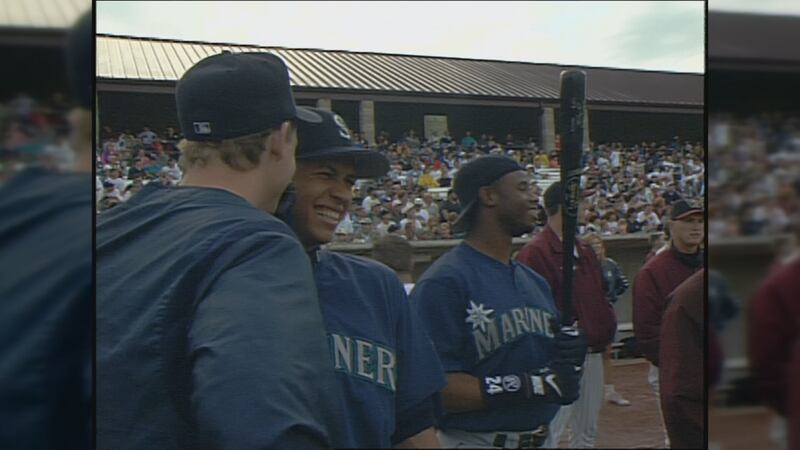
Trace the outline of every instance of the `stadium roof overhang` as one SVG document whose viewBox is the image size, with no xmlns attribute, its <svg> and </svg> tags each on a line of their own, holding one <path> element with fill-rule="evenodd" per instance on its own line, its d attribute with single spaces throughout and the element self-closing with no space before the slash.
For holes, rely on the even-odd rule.
<svg viewBox="0 0 800 450">
<path fill-rule="evenodd" d="M 4 46 L 35 47 L 58 47 L 62 45 L 65 32 L 78 18 L 81 14 L 90 9 L 92 5 L 92 0 L 1 0 L 0 5 L 0 45 Z"/>
<path fill-rule="evenodd" d="M 709 59 L 710 70 L 719 70 L 769 72 L 800 72 L 800 53 L 797 49 L 797 44 L 800 40 L 800 16 L 787 16 L 718 12 L 711 12 L 708 19 Z"/>
<path fill-rule="evenodd" d="M 193 64 L 203 58 L 220 52 L 269 51 L 278 55 L 287 63 L 297 98 L 317 98 L 321 95 L 334 100 L 372 100 L 377 101 L 534 107 L 559 105 L 559 74 L 566 66 L 527 63 L 303 49 L 296 49 L 168 40 L 125 36 L 97 35 L 97 91 L 152 93 L 173 93 L 176 80 Z M 588 74 L 588 102 L 593 109 L 614 109 L 630 111 L 671 112 L 703 114 L 703 74 L 694 74 L 582 67 Z"/>
</svg>

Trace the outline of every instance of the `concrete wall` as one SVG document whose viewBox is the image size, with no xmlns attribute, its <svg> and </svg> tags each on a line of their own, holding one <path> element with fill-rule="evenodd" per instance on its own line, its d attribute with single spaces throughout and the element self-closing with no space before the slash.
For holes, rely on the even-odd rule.
<svg viewBox="0 0 800 450">
<path fill-rule="evenodd" d="M 649 251 L 647 235 L 636 236 L 616 237 L 609 237 L 605 238 L 608 256 L 616 261 L 631 282 L 644 261 L 645 257 Z M 460 240 L 447 240 L 445 241 L 411 241 L 415 251 L 415 267 L 414 274 L 417 279 L 437 258 L 460 242 Z M 632 311 L 631 288 L 620 299 L 615 306 L 620 323 L 632 322 Z M 366 256 L 370 256 L 371 244 L 337 244 L 331 246 L 331 250 Z M 513 242 L 514 251 L 518 250 L 530 239 L 524 238 L 516 238 Z"/>
<path fill-rule="evenodd" d="M 726 369 L 721 380 L 723 385 L 734 379 L 747 375 L 746 344 L 747 314 L 749 303 L 777 255 L 779 250 L 785 243 L 788 236 L 780 236 L 729 239 L 717 242 L 710 246 L 709 263 L 711 268 L 720 272 L 727 280 L 741 306 L 740 314 L 728 324 L 720 337 L 725 354 Z"/>
</svg>

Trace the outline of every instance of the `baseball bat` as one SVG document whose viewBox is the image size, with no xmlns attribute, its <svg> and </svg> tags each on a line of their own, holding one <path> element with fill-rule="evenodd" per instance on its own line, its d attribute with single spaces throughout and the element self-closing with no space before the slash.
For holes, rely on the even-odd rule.
<svg viewBox="0 0 800 450">
<path fill-rule="evenodd" d="M 582 171 L 582 160 L 584 141 L 584 116 L 586 112 L 586 72 L 577 70 L 564 70 L 560 76 L 560 104 L 559 119 L 561 148 L 560 161 L 560 171 L 563 197 L 562 206 L 563 280 L 562 284 L 563 302 L 562 326 L 571 326 L 574 321 L 573 283 L 574 259 L 574 252 L 576 240 L 578 207 L 580 200 L 580 179 Z"/>
</svg>

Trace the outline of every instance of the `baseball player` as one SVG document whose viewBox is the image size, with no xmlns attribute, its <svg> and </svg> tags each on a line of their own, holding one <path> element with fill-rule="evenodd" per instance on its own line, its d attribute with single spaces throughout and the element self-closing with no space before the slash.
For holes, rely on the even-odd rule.
<svg viewBox="0 0 800 450">
<path fill-rule="evenodd" d="M 618 264 L 612 259 L 606 256 L 606 252 L 605 243 L 598 234 L 592 233 L 584 236 L 584 241 L 590 245 L 599 259 L 602 273 L 603 288 L 607 299 L 612 306 L 612 310 L 617 301 L 619 296 L 623 294 L 629 287 L 629 283 Z M 621 406 L 629 406 L 630 402 L 617 392 L 612 381 L 612 373 L 610 356 L 610 347 L 607 347 L 603 353 L 603 368 L 605 399 L 610 403 Z M 618 339 L 616 332 L 612 342 Z"/>
<path fill-rule="evenodd" d="M 705 425 L 705 399 L 704 366 L 703 362 L 705 351 L 705 300 L 704 271 L 700 270 L 679 285 L 669 296 L 669 305 L 664 313 L 660 337 L 659 355 L 661 408 L 668 436 L 672 448 L 703 448 L 705 443 L 704 437 Z"/>
<path fill-rule="evenodd" d="M 581 334 L 573 336 L 560 331 L 558 324 L 559 313 L 546 280 L 529 268 L 511 259 L 512 237 L 528 232 L 534 227 L 537 211 L 530 180 L 523 167 L 513 160 L 502 156 L 488 156 L 479 158 L 463 166 L 456 176 L 454 188 L 463 208 L 455 225 L 466 232 L 466 240 L 436 260 L 417 282 L 410 299 L 432 339 L 447 374 L 447 385 L 442 392 L 443 407 L 438 426 L 442 447 L 540 448 L 547 436 L 547 426 L 561 405 L 571 404 L 578 396 L 581 368 L 587 346 Z"/>
<path fill-rule="evenodd" d="M 702 207 L 693 205 L 683 199 L 673 202 L 669 216 L 668 230 L 670 237 L 670 249 L 661 251 L 649 259 L 636 275 L 633 286 L 633 323 L 637 346 L 651 364 L 647 379 L 659 399 L 658 365 L 659 349 L 659 340 L 662 316 L 667 306 L 667 296 L 679 285 L 703 266 L 703 252 L 701 247 L 704 237 L 704 211 Z"/>
<path fill-rule="evenodd" d="M 445 385 L 444 373 L 430 340 L 411 309 L 402 283 L 392 269 L 371 259 L 333 252 L 320 247 L 332 241 L 337 226 L 352 203 L 352 188 L 357 178 L 377 178 L 389 172 L 389 161 L 383 154 L 355 145 L 342 118 L 334 113 L 312 108 L 323 120 L 318 124 L 301 123 L 298 132 L 297 171 L 294 178 L 295 195 L 293 204 L 283 209 L 284 213 L 310 256 L 337 379 L 342 395 L 343 437 L 333 442 L 335 448 L 388 448 L 392 446 L 407 448 L 439 448 L 434 429 L 435 396 Z"/>
<path fill-rule="evenodd" d="M 334 423 L 339 398 L 310 263 L 291 228 L 272 215 L 295 170 L 296 123 L 322 120 L 313 113 L 295 107 L 286 66 L 278 57 L 265 53 L 222 53 L 201 60 L 183 75 L 176 87 L 177 112 L 184 138 L 180 145 L 185 176 L 180 186 L 168 187 L 152 182 L 129 201 L 99 216 L 96 234 L 97 279 L 96 340 L 97 441 L 99 449 L 208 449 L 329 448 L 339 426 Z"/>
<path fill-rule="evenodd" d="M 602 354 L 613 339 L 616 331 L 616 318 L 611 304 L 607 299 L 603 287 L 602 272 L 599 260 L 589 244 L 576 238 L 574 281 L 575 310 L 579 328 L 585 336 L 589 347 L 584 364 L 584 371 L 580 387 L 580 396 L 574 404 L 561 408 L 551 423 L 549 436 L 544 446 L 557 447 L 562 433 L 568 424 L 571 429 L 570 448 L 593 448 L 596 440 L 598 415 L 604 399 L 604 387 Z M 561 240 L 563 192 L 561 182 L 555 182 L 544 192 L 544 206 L 548 217 L 547 226 L 520 250 L 517 259 L 544 277 L 553 291 L 559 310 L 563 312 L 563 245 Z"/>
<path fill-rule="evenodd" d="M 91 448 L 91 397 L 93 290 L 91 233 L 92 203 L 91 174 L 93 163 L 92 140 L 93 27 L 91 11 L 82 15 L 67 35 L 65 50 L 67 73 L 75 106 L 67 116 L 71 126 L 70 145 L 75 158 L 73 166 L 60 170 L 32 166 L 17 173 L 0 188 L 0 258 L 3 268 L 0 278 L 0 392 L 0 449 L 50 450 Z"/>
<path fill-rule="evenodd" d="M 789 378 L 792 350 L 792 343 L 797 343 L 800 338 L 800 303 L 797 296 L 800 291 L 800 255 L 775 268 L 758 289 L 749 306 L 748 335 L 748 357 L 752 374 L 762 401 L 777 412 L 783 418 L 790 420 L 791 415 L 800 411 L 800 404 L 791 403 L 790 385 L 797 384 L 797 378 Z M 784 428 L 782 419 L 777 428 Z M 785 428 L 791 429 L 787 422 Z"/>
</svg>

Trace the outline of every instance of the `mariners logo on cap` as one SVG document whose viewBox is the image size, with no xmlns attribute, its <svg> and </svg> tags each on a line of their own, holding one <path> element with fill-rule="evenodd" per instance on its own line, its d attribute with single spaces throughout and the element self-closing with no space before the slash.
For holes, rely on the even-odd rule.
<svg viewBox="0 0 800 450">
<path fill-rule="evenodd" d="M 338 114 L 334 114 L 334 121 L 338 128 L 338 131 L 341 136 L 346 139 L 352 139 L 350 134 L 347 126 L 342 117 L 341 118 Z"/>
<path fill-rule="evenodd" d="M 193 122 L 193 126 L 195 134 L 202 135 L 210 135 L 211 133 L 211 126 L 209 122 Z"/>
</svg>

